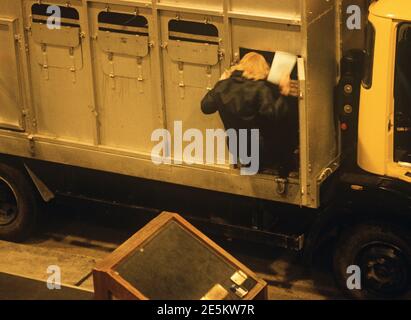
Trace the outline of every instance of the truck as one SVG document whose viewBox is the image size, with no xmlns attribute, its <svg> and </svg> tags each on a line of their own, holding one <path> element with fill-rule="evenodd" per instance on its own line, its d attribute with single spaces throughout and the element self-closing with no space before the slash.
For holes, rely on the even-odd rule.
<svg viewBox="0 0 411 320">
<path fill-rule="evenodd" d="M 197 0 L 0 0 L 0 239 L 23 241 L 34 231 L 42 202 L 51 202 L 55 198 L 93 200 L 117 206 L 149 208 L 179 212 L 205 232 L 245 240 L 253 243 L 273 245 L 300 252 L 307 264 L 311 264 L 324 244 L 332 244 L 330 252 L 336 281 L 343 291 L 355 299 L 402 297 L 410 289 L 411 269 L 411 109 L 411 2 L 407 0 L 350 1 L 328 0 Z M 270 64 L 278 50 L 299 56 L 291 77 L 299 83 L 298 106 L 299 147 L 296 153 L 298 168 L 286 179 L 280 179 L 275 172 L 243 176 L 239 167 L 228 164 L 229 152 L 221 154 L 225 161 L 185 163 L 181 161 L 181 151 L 191 140 L 182 139 L 182 131 L 193 127 L 200 136 L 206 137 L 209 129 L 225 129 L 219 117 L 202 115 L 200 107 L 201 99 L 219 80 L 222 73 L 249 52 L 260 52 Z M 180 141 L 179 151 L 166 144 L 168 163 L 156 164 L 151 154 L 157 143 L 152 134 L 158 129 L 168 132 L 173 142 Z M 361 275 L 361 284 L 353 289 L 347 284 L 356 269 Z M 222 144 L 211 139 L 220 151 Z M 359 12 L 360 21 L 353 21 Z"/>
</svg>

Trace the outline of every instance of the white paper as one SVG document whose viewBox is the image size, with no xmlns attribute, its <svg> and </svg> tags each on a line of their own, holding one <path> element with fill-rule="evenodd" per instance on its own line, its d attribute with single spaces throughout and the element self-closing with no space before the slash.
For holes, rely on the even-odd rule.
<svg viewBox="0 0 411 320">
<path fill-rule="evenodd" d="M 279 85 L 284 76 L 290 75 L 294 68 L 296 64 L 297 60 L 297 56 L 293 54 L 285 52 L 277 51 L 274 58 L 268 78 L 268 82 L 269 81 L 277 85 Z"/>
</svg>

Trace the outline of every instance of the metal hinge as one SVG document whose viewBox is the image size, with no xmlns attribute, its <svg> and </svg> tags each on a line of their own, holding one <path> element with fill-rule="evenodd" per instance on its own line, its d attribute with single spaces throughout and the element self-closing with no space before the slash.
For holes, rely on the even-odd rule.
<svg viewBox="0 0 411 320">
<path fill-rule="evenodd" d="M 29 135 L 28 137 L 29 145 L 29 151 L 31 156 L 35 156 L 35 142 L 34 137 L 33 135 Z"/>
<path fill-rule="evenodd" d="M 392 121 L 390 118 L 388 125 L 388 131 L 391 132 L 391 131 L 394 126 Z"/>
<path fill-rule="evenodd" d="M 21 42 L 22 38 L 22 35 L 20 34 L 16 34 L 15 33 L 14 38 L 17 42 Z"/>
</svg>

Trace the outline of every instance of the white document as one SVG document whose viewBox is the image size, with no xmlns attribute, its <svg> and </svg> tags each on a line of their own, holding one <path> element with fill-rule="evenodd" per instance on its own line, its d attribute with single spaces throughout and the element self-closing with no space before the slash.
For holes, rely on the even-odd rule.
<svg viewBox="0 0 411 320">
<path fill-rule="evenodd" d="M 269 81 L 277 85 L 279 85 L 283 77 L 287 75 L 290 75 L 294 68 L 297 62 L 297 56 L 293 54 L 285 52 L 277 51 L 274 58 L 268 78 L 268 82 Z"/>
</svg>

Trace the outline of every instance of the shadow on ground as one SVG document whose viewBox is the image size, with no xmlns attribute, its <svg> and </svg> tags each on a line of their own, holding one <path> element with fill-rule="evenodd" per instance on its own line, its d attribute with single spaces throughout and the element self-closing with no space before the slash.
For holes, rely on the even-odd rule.
<svg viewBox="0 0 411 320">
<path fill-rule="evenodd" d="M 80 247 L 92 248 L 109 253 L 135 233 L 156 216 L 156 213 L 150 212 L 140 209 L 119 208 L 119 207 L 76 200 L 68 202 L 67 201 L 49 204 L 42 210 L 41 227 L 37 235 L 28 242 L 34 244 L 51 238 L 55 241 L 67 241 L 67 237 L 70 237 L 71 244 Z M 298 253 L 263 245 L 218 237 L 212 237 L 217 243 L 250 268 L 261 275 L 270 285 L 288 290 L 295 289 L 305 291 L 315 291 L 319 295 L 331 299 L 342 299 L 333 281 L 330 254 L 332 244 L 324 248 L 316 262 L 314 268 L 308 268 L 303 265 L 302 257 Z"/>
</svg>

